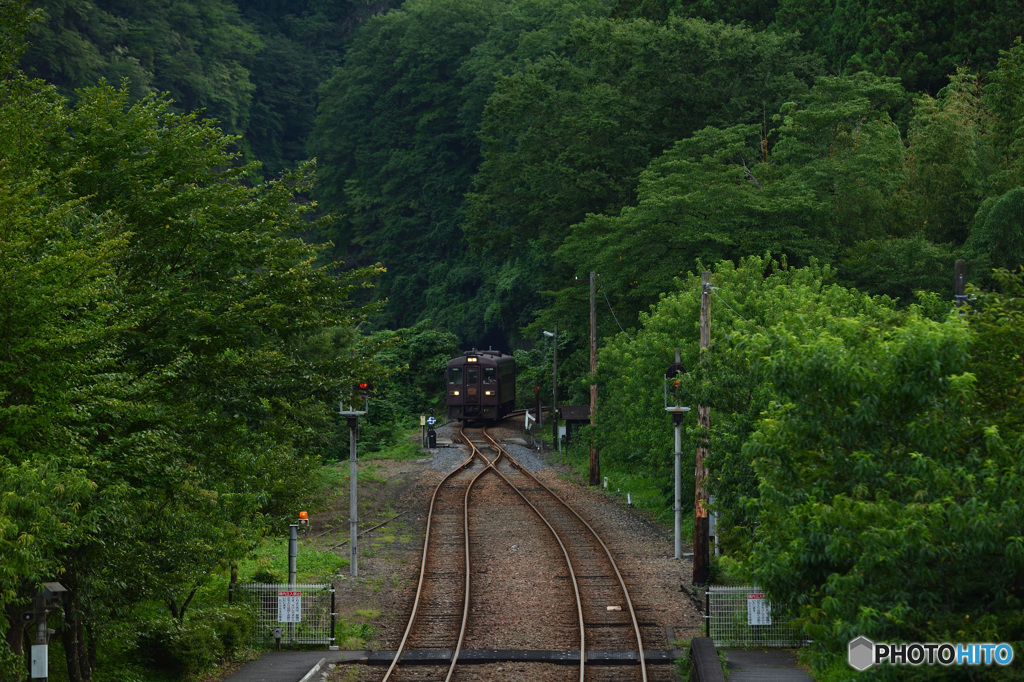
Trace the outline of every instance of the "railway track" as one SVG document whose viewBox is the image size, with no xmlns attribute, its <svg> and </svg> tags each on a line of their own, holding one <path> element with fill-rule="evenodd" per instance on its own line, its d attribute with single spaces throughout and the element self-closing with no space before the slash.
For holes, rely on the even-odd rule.
<svg viewBox="0 0 1024 682">
<path fill-rule="evenodd" d="M 430 503 L 418 585 L 406 631 L 383 680 L 435 679 L 521 679 L 525 671 L 535 680 L 648 680 L 641 630 L 625 582 L 607 546 L 585 520 L 519 463 L 482 429 L 462 429 L 459 437 L 471 448 L 467 459 L 438 485 Z M 488 655 L 499 661 L 517 661 L 514 672 L 507 666 L 457 664 L 485 660 Z"/>
</svg>

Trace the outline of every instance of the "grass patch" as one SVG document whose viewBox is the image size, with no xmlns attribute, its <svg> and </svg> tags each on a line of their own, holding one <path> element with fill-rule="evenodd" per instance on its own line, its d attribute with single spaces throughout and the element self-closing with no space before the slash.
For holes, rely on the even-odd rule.
<svg viewBox="0 0 1024 682">
<path fill-rule="evenodd" d="M 400 438 L 398 442 L 384 446 L 379 450 L 364 456 L 363 460 L 412 460 L 426 456 L 421 447 L 421 434 L 419 428 L 408 432 L 405 437 Z"/>
<path fill-rule="evenodd" d="M 602 483 L 607 479 L 607 488 L 603 490 L 608 496 L 625 501 L 630 500 L 634 508 L 650 513 L 658 521 L 667 525 L 674 524 L 674 501 L 671 493 L 666 493 L 665 488 L 653 480 L 646 473 L 639 473 L 618 462 L 602 461 L 601 471 Z M 562 452 L 561 461 L 569 465 L 581 480 L 585 481 L 589 480 L 589 449 L 584 443 L 576 442 L 572 447 Z M 681 532 L 683 538 L 693 538 L 692 488 L 687 492 L 684 485 L 683 514 Z"/>
<path fill-rule="evenodd" d="M 240 582 L 288 582 L 288 537 L 269 537 L 264 539 L 248 558 L 239 562 L 238 573 Z M 336 574 L 349 565 L 348 558 L 327 550 L 321 550 L 300 543 L 296 564 L 297 582 L 306 583 L 328 581 Z"/>
</svg>

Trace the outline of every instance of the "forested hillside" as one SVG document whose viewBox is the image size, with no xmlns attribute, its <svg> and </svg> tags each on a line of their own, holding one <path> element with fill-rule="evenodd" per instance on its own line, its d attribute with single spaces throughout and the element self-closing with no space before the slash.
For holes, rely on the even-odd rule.
<svg viewBox="0 0 1024 682">
<path fill-rule="evenodd" d="M 338 456 L 337 426 L 324 410 L 355 372 L 374 374 L 380 389 L 364 433 L 371 449 L 395 437 L 393 427 L 438 399 L 442 362 L 460 345 L 516 351 L 524 394 L 550 395 L 551 351 L 540 334 L 557 323 L 561 403 L 583 403 L 589 386 L 587 274 L 598 273 L 599 404 L 595 429 L 606 473 L 655 511 L 670 509 L 671 428 L 662 405 L 661 372 L 682 347 L 687 401 L 712 407 L 711 431 L 688 426 L 687 449 L 710 438 L 712 481 L 727 554 L 720 569 L 759 583 L 814 640 L 811 663 L 843 680 L 845 643 L 859 634 L 881 641 L 1024 641 L 1024 470 L 1024 316 L 1024 0 L 735 0 L 337 0 L 0 0 L 0 481 L 0 625 L 7 625 L 7 663 L 24 639 L 19 615 L 39 582 L 57 574 L 71 586 L 64 635 L 71 680 L 85 680 L 117 623 L 142 603 L 163 605 L 174 622 L 160 636 L 181 637 L 195 591 L 231 566 L 305 494 L 317 461 Z M 699 271 L 714 272 L 713 344 L 698 352 Z M 952 312 L 954 260 L 966 260 L 971 297 Z M 122 575 L 137 573 L 141 591 L 126 599 Z"/>
<path fill-rule="evenodd" d="M 948 278 L 935 265 L 963 255 L 980 276 L 997 250 L 964 249 L 972 226 L 982 231 L 991 205 L 1019 182 L 1003 158 L 1014 137 L 1012 67 L 994 76 L 999 57 L 1024 30 L 1021 2 L 848 1 L 826 5 L 798 0 L 715 3 L 683 0 L 579 0 L 575 2 L 474 0 L 394 3 L 361 1 L 189 0 L 173 2 L 43 1 L 21 64 L 27 75 L 42 77 L 67 96 L 103 78 L 134 96 L 168 91 L 173 107 L 215 118 L 270 177 L 314 155 L 321 168 L 318 195 L 335 217 L 324 235 L 351 266 L 381 262 L 388 270 L 376 292 L 390 300 L 376 326 L 401 329 L 423 320 L 457 335 L 464 345 L 529 345 L 538 316 L 546 325 L 559 319 L 571 344 L 582 332 L 581 292 L 572 279 L 596 269 L 609 304 L 626 327 L 693 263 L 769 251 L 799 265 L 812 257 L 836 264 L 843 282 L 909 300 L 914 289 L 948 289 Z M 678 227 L 649 214 L 658 205 L 676 213 L 714 194 L 721 204 Z M 716 164 L 691 165 L 704 156 L 719 157 Z M 632 270 L 654 259 L 642 277 Z"/>
</svg>

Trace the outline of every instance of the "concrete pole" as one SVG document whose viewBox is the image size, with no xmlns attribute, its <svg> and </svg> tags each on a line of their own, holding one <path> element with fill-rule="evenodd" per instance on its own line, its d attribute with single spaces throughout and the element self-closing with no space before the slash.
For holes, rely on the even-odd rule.
<svg viewBox="0 0 1024 682">
<path fill-rule="evenodd" d="M 598 393 L 598 388 L 596 381 L 590 385 L 590 418 L 591 432 L 589 474 L 589 486 L 600 486 L 600 469 L 598 449 L 595 442 L 595 436 L 593 430 L 595 423 Z M 592 377 L 596 372 L 596 355 L 597 341 L 596 318 L 596 273 L 590 272 L 590 370 Z"/>
<path fill-rule="evenodd" d="M 295 585 L 297 582 L 297 564 L 298 542 L 297 536 L 298 524 L 290 524 L 288 567 L 288 582 L 290 590 L 295 590 Z M 288 622 L 288 638 L 289 642 L 294 642 L 295 636 L 294 623 Z"/>
<path fill-rule="evenodd" d="M 557 378 L 557 322 L 554 326 L 553 339 L 553 397 L 551 419 L 552 417 L 553 445 L 553 449 L 560 450 L 560 444 L 558 438 L 558 418 L 557 407 L 558 401 Z"/>
<path fill-rule="evenodd" d="M 32 663 L 32 680 L 48 681 L 48 645 L 49 635 L 47 619 L 48 614 L 46 600 L 41 591 L 35 598 L 36 636 L 36 641 L 31 651 Z"/>
<path fill-rule="evenodd" d="M 682 514 L 682 491 L 681 476 L 682 456 L 681 433 L 682 413 L 673 413 L 674 431 L 674 453 L 675 457 L 674 480 L 674 541 L 675 559 L 682 560 L 681 524 Z M 675 352 L 675 360 L 677 364 L 681 363 L 681 352 L 678 347 Z"/>
<path fill-rule="evenodd" d="M 348 421 L 350 432 L 350 574 L 353 578 L 358 576 L 358 570 L 357 536 L 358 532 L 357 505 L 357 432 L 358 418 L 350 417 Z"/>
<path fill-rule="evenodd" d="M 290 586 L 296 584 L 298 543 L 297 536 L 298 524 L 291 524 L 288 551 L 288 582 Z"/>
</svg>

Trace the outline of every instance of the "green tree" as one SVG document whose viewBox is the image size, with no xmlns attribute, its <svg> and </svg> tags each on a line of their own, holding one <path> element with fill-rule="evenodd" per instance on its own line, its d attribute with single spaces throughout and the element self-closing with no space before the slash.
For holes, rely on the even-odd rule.
<svg viewBox="0 0 1024 682">
<path fill-rule="evenodd" d="M 662 375 L 679 347 L 687 372 L 681 384 L 682 403 L 692 408 L 703 404 L 711 408 L 710 454 L 710 490 L 716 497 L 729 552 L 741 553 L 757 520 L 750 506 L 757 495 L 757 477 L 742 448 L 775 394 L 772 380 L 758 361 L 772 338 L 783 332 L 798 335 L 821 333 L 836 317 L 865 311 L 881 320 L 891 314 L 889 306 L 834 284 L 834 270 L 817 265 L 795 268 L 769 258 L 748 257 L 735 264 L 726 260 L 711 267 L 713 285 L 711 346 L 705 351 L 698 350 L 701 289 L 699 274 L 691 273 L 676 280 L 673 288 L 648 313 L 640 315 L 640 325 L 633 336 L 615 335 L 600 352 L 598 374 L 602 398 L 599 410 L 598 436 L 603 460 L 613 468 L 640 471 L 660 483 L 668 496 L 672 480 L 672 427 L 663 407 Z M 698 439 L 704 436 L 690 419 L 684 451 L 691 459 Z"/>
<path fill-rule="evenodd" d="M 970 251 L 988 257 L 996 267 L 1014 269 L 1024 266 L 1024 187 L 1018 187 L 1001 196 L 987 199 L 978 212 L 967 246 Z"/>
<path fill-rule="evenodd" d="M 919 230 L 933 242 L 961 245 L 967 238 L 969 229 L 997 167 L 997 160 L 989 130 L 991 117 L 984 105 L 981 89 L 976 76 L 961 69 L 951 79 L 951 83 L 939 93 L 938 100 L 922 94 L 916 102 L 908 136 L 910 181 L 913 214 Z"/>
<path fill-rule="evenodd" d="M 243 22 L 235 4 L 229 0 L 186 0 L 170 3 L 153 0 L 96 0 L 42 0 L 39 4 L 44 20 L 33 28 L 21 65 L 28 75 L 44 79 L 70 98 L 76 89 L 91 86 L 102 77 L 116 84 L 127 78 L 134 97 L 167 91 L 183 111 L 204 110 L 205 115 L 217 119 L 227 130 L 237 133 L 245 130 L 253 88 L 249 75 L 252 56 L 261 48 L 258 36 Z"/>
<path fill-rule="evenodd" d="M 801 32 L 805 47 L 825 55 L 830 73 L 847 73 L 868 70 L 878 75 L 898 77 L 908 90 L 937 92 L 946 85 L 948 76 L 966 63 L 983 70 L 991 68 L 999 58 L 999 51 L 1008 47 L 1013 39 L 1024 31 L 1019 9 L 1012 4 L 994 1 L 878 0 L 841 0 L 825 3 L 809 0 L 779 0 L 775 16 L 774 28 Z"/>
<path fill-rule="evenodd" d="M 497 315 L 507 323 L 525 324 L 540 301 L 538 292 L 563 287 L 573 274 L 585 275 L 587 266 L 575 259 L 569 269 L 550 257 L 568 235 L 570 226 L 583 221 L 589 213 L 612 215 L 635 202 L 642 170 L 673 143 L 709 125 L 764 124 L 767 114 L 805 90 L 816 63 L 795 49 L 796 38 L 696 20 L 670 19 L 665 25 L 643 20 L 590 19 L 577 23 L 557 53 L 542 58 L 500 81 L 488 104 L 480 130 L 485 154 L 467 201 L 465 231 L 476 251 L 517 265 L 513 271 L 499 271 L 505 282 L 515 276 L 508 308 Z"/>
<path fill-rule="evenodd" d="M 365 361 L 342 354 L 306 353 L 309 338 L 327 329 L 352 326 L 363 315 L 348 299 L 373 273 L 370 269 L 334 274 L 335 266 L 316 266 L 318 250 L 298 238 L 311 227 L 306 215 L 313 205 L 294 200 L 309 189 L 311 169 L 304 168 L 273 183 L 253 185 L 256 167 L 236 164 L 235 141 L 207 122 L 170 112 L 167 100 L 149 98 L 131 105 L 129 91 L 105 86 L 81 91 L 74 109 L 41 84 L 10 77 L 2 82 L 3 158 L 20 162 L 2 164 L 2 199 L 14 210 L 4 221 L 4 268 L 7 335 L 0 427 L 0 457 L 4 458 L 2 540 L 19 546 L 14 573 L 0 576 L 3 613 L 32 596 L 34 581 L 58 577 L 68 588 L 63 635 L 71 680 L 90 680 L 96 649 L 84 643 L 102 641 L 110 621 L 140 599 L 162 599 L 175 617 L 182 619 L 198 586 L 257 541 L 262 530 L 293 511 L 325 443 L 318 433 L 336 428 L 330 406 L 349 378 L 368 371 Z M 59 523 L 53 539 L 33 540 Z M 126 590 L 125 575 L 136 581 Z"/>
<path fill-rule="evenodd" d="M 40 92 L 15 75 L 0 81 L 0 226 L 0 444 L 0 594 L 0 629 L 5 630 L 8 647 L 21 654 L 23 626 L 19 613 L 29 605 L 37 583 L 60 577 L 63 567 L 59 557 L 67 546 L 82 542 L 95 527 L 96 518 L 84 510 L 96 489 L 86 470 L 93 460 L 87 444 L 91 413 L 105 400 L 111 383 L 118 383 L 115 340 L 128 319 L 112 320 L 120 296 L 113 263 L 126 252 L 126 240 L 111 221 L 90 211 L 80 199 L 52 200 L 46 190 L 48 182 L 67 182 L 67 172 L 47 176 L 40 167 L 69 122 L 57 98 L 52 92 Z"/>
<path fill-rule="evenodd" d="M 369 21 L 358 33 L 343 67 L 325 87 L 312 148 L 324 166 L 322 196 L 333 206 L 342 207 L 341 247 L 351 249 L 361 262 L 383 262 L 389 271 L 381 283 L 380 294 L 390 300 L 384 323 L 396 328 L 417 322 L 425 294 L 430 298 L 444 262 L 461 256 L 457 220 L 462 196 L 476 162 L 476 145 L 471 134 L 457 121 L 465 83 L 459 73 L 460 65 L 484 36 L 496 10 L 492 2 L 468 0 L 456 4 L 423 0 Z"/>
<path fill-rule="evenodd" d="M 742 451 L 753 463 L 759 482 L 757 540 L 749 566 L 753 576 L 777 603 L 790 605 L 818 654 L 818 666 L 843 665 L 847 642 L 860 634 L 880 641 L 1019 641 L 1024 634 L 1019 576 L 1024 565 L 1024 544 L 1018 532 L 1024 521 L 1021 433 L 1016 388 L 1005 397 L 995 393 L 1022 379 L 1019 354 L 1000 346 L 1008 333 L 1020 333 L 1020 276 L 1009 292 L 985 295 L 965 318 L 954 313 L 936 320 L 916 308 L 882 323 L 863 315 L 838 318 L 826 331 L 798 334 L 781 331 L 774 335 L 763 361 L 778 397 Z M 934 680 L 935 668 L 920 675 Z M 893 678 L 895 669 L 879 673 Z"/>
<path fill-rule="evenodd" d="M 988 81 L 984 89 L 984 99 L 992 116 L 991 129 L 994 145 L 1000 156 L 1000 176 L 996 187 L 997 191 L 1005 191 L 1024 184 L 1024 111 L 1024 44 L 1019 36 L 1008 50 L 1000 52 L 997 66 L 988 76 Z"/>
</svg>

